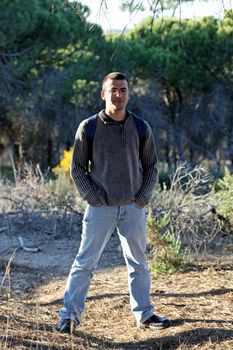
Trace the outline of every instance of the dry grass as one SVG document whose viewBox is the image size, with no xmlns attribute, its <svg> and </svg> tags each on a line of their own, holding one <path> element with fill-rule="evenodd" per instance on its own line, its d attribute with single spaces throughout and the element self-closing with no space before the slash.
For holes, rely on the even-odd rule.
<svg viewBox="0 0 233 350">
<path fill-rule="evenodd" d="M 218 211 L 216 197 L 210 188 L 213 188 L 214 180 L 207 166 L 199 165 L 190 169 L 186 163 L 182 163 L 177 166 L 175 171 L 170 178 L 170 186 L 164 191 L 155 191 L 152 206 L 154 216 L 160 219 L 166 214 L 170 219 L 170 223 L 172 226 L 176 237 L 180 238 L 183 246 L 185 246 L 190 250 L 199 254 L 207 251 L 213 247 L 215 248 L 220 236 L 224 234 L 222 224 L 213 212 Z"/>
<path fill-rule="evenodd" d="M 213 266 L 199 267 L 183 273 L 179 272 L 168 276 L 152 276 L 152 298 L 158 313 L 170 317 L 173 321 L 173 326 L 169 329 L 160 331 L 142 330 L 135 327 L 134 319 L 129 308 L 129 296 L 127 286 L 127 275 L 125 267 L 119 267 L 98 271 L 94 277 L 87 302 L 82 324 L 77 330 L 75 336 L 62 335 L 55 333 L 54 328 L 58 320 L 58 312 L 62 304 L 62 297 L 66 278 L 57 278 L 38 287 L 29 294 L 5 301 L 3 299 L 0 307 L 1 313 L 0 320 L 1 338 L 0 349 L 130 349 L 180 349 L 222 349 L 233 349 L 233 291 L 232 284 L 233 276 L 231 263 Z"/>
</svg>

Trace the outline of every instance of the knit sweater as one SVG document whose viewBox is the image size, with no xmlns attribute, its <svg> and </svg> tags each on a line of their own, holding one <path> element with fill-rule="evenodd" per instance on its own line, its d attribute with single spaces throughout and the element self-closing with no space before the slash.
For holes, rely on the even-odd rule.
<svg viewBox="0 0 233 350">
<path fill-rule="evenodd" d="M 135 122 L 131 113 L 127 111 L 127 117 L 124 123 L 113 121 L 102 111 L 98 114 L 95 135 L 93 141 L 93 146 L 92 159 L 88 172 L 86 168 L 88 153 L 88 147 L 86 131 L 87 119 L 83 120 L 80 124 L 76 133 L 71 166 L 71 176 L 81 196 L 92 206 L 118 206 L 125 205 L 131 202 L 135 202 L 135 205 L 141 208 L 148 204 L 157 178 L 157 158 L 153 136 L 151 129 L 146 121 L 146 137 L 140 160 L 139 157 L 139 138 Z"/>
</svg>

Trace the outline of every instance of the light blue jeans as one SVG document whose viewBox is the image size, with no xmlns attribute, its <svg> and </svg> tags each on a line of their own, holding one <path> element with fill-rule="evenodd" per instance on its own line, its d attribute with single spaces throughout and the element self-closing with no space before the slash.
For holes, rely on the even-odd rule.
<svg viewBox="0 0 233 350">
<path fill-rule="evenodd" d="M 111 235 L 116 227 L 120 240 L 124 257 L 128 270 L 128 278 L 131 310 L 134 314 L 137 323 L 143 322 L 153 315 L 153 306 L 150 301 L 150 272 L 145 258 L 146 242 L 146 209 L 137 208 L 133 203 L 124 206 L 114 207 L 103 206 L 97 207 L 87 206 L 83 220 L 83 228 L 82 237 L 78 253 L 72 265 L 67 281 L 64 297 L 64 306 L 60 312 L 61 319 L 73 319 L 79 324 L 81 320 L 81 315 L 84 309 L 85 302 L 90 285 L 94 270 L 96 269 L 99 259 Z"/>
</svg>

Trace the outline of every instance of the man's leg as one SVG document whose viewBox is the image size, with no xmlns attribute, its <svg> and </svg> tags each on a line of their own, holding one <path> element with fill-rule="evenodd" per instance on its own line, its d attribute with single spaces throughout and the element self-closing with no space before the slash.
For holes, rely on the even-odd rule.
<svg viewBox="0 0 233 350">
<path fill-rule="evenodd" d="M 145 208 L 141 209 L 137 208 L 134 204 L 129 204 L 129 205 L 121 207 L 122 212 L 118 222 L 118 231 L 122 247 L 125 260 L 128 268 L 129 284 L 131 308 L 136 318 L 137 324 L 144 322 L 153 315 L 153 306 L 150 301 L 150 272 L 147 264 L 145 255 L 146 247 L 146 213 Z"/>
<path fill-rule="evenodd" d="M 99 207 L 92 207 L 88 205 L 85 212 L 83 220 L 83 226 L 82 237 L 78 254 L 75 259 L 71 268 L 66 285 L 64 297 L 64 307 L 61 309 L 60 314 L 62 320 L 73 319 L 76 323 L 80 323 L 80 316 L 84 309 L 85 302 L 90 285 L 94 270 L 95 270 L 101 254 L 115 227 L 116 226 L 117 212 L 116 208 L 112 208 L 103 206 Z"/>
</svg>

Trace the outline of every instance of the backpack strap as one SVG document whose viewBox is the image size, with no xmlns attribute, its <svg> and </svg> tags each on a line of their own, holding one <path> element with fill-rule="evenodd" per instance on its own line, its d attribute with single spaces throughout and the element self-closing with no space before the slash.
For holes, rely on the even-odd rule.
<svg viewBox="0 0 233 350">
<path fill-rule="evenodd" d="M 136 125 L 137 131 L 139 138 L 139 157 L 141 160 L 146 138 L 146 131 L 147 129 L 145 121 L 141 118 L 133 114 L 133 117 Z"/>
<path fill-rule="evenodd" d="M 88 118 L 86 128 L 87 143 L 88 149 L 88 163 L 92 160 L 93 146 L 93 141 L 96 129 L 97 120 L 98 114 L 96 114 Z"/>
</svg>

